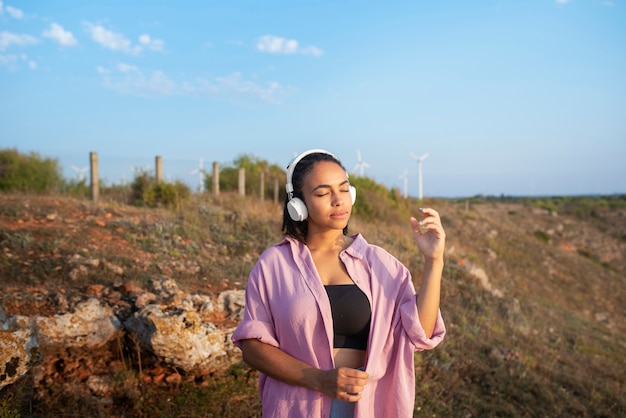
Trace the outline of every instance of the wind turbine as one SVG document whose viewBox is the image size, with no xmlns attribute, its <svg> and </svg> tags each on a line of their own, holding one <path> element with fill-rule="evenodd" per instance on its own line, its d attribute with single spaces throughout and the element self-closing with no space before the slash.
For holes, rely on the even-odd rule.
<svg viewBox="0 0 626 418">
<path fill-rule="evenodd" d="M 204 192 L 204 177 L 203 179 L 204 173 L 203 165 L 204 159 L 200 157 L 198 168 L 195 169 L 190 172 L 190 175 L 193 175 L 198 174 L 199 180 L 199 192 L 202 193 Z"/>
<path fill-rule="evenodd" d="M 428 152 L 419 157 L 409 151 L 409 155 L 415 160 L 418 162 L 418 198 L 420 201 L 423 197 L 423 190 L 422 169 L 422 164 L 425 159 L 429 156 Z"/>
<path fill-rule="evenodd" d="M 397 177 L 403 180 L 403 197 L 406 199 L 408 196 L 408 169 L 405 169 L 404 173 Z"/>
<path fill-rule="evenodd" d="M 87 166 L 80 168 L 75 165 L 71 164 L 71 168 L 75 171 L 77 172 L 78 182 L 82 181 L 85 177 L 84 173 L 90 168 Z"/>
<path fill-rule="evenodd" d="M 363 161 L 361 155 L 360 151 L 357 147 L 357 163 L 353 169 L 353 173 L 359 170 L 359 176 L 364 176 L 364 169 L 370 167 L 369 163 Z"/>
</svg>

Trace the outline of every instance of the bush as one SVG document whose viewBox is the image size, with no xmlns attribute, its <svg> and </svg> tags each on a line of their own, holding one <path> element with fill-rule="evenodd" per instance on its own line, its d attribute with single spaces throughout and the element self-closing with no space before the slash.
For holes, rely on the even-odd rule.
<svg viewBox="0 0 626 418">
<path fill-rule="evenodd" d="M 144 171 L 139 171 L 136 175 L 131 185 L 131 192 L 130 203 L 134 205 L 141 206 L 145 204 L 144 198 L 149 188 L 156 184 L 155 180 L 149 176 L 148 172 Z"/>
<path fill-rule="evenodd" d="M 370 221 L 379 220 L 390 220 L 389 218 L 399 213 L 403 216 L 408 218 L 409 212 L 410 200 L 402 197 L 396 188 L 391 190 L 367 177 L 356 176 L 350 178 L 350 182 L 357 190 L 357 198 L 352 211 L 362 219 Z"/>
<path fill-rule="evenodd" d="M 84 179 L 72 179 L 66 182 L 63 188 L 63 193 L 66 194 L 77 197 L 88 197 L 90 194 L 90 186 L 87 182 L 87 180 L 83 178 Z"/>
<path fill-rule="evenodd" d="M 261 173 L 264 173 L 264 181 L 268 187 L 264 187 L 264 194 L 263 198 L 271 198 L 274 192 L 271 185 L 276 178 L 280 183 L 284 184 L 285 180 L 285 173 L 282 168 L 274 164 L 270 164 L 266 161 L 250 155 L 242 154 L 237 157 L 232 163 L 224 165 L 219 174 L 219 183 L 220 191 L 228 192 L 231 191 L 238 191 L 239 185 L 239 168 L 245 169 L 245 194 L 248 196 L 258 196 L 260 187 Z M 213 176 L 210 174 L 206 174 L 205 181 L 206 190 L 212 189 Z"/>
<path fill-rule="evenodd" d="M 32 152 L 28 155 L 21 154 L 15 149 L 5 149 L 0 151 L 0 190 L 5 191 L 16 191 L 40 193 L 46 193 L 62 189 L 64 182 L 57 159 L 41 158 L 38 153 Z"/>
<path fill-rule="evenodd" d="M 191 193 L 189 187 L 180 181 L 176 181 L 175 183 L 160 183 L 152 185 L 144 192 L 143 199 L 146 205 L 153 207 L 160 207 L 160 206 L 179 209 L 181 206 L 189 200 Z"/>
<path fill-rule="evenodd" d="M 153 177 L 146 171 L 141 171 L 136 176 L 131 185 L 131 196 L 130 198 L 131 204 L 138 206 L 161 207 L 174 208 L 179 209 L 184 203 L 188 201 L 191 195 L 191 191 L 187 185 L 180 181 L 172 183 L 157 183 Z"/>
</svg>

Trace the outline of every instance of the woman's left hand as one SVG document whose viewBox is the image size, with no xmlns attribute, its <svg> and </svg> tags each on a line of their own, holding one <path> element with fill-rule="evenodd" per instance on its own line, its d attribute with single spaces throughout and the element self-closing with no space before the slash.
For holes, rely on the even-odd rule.
<svg viewBox="0 0 626 418">
<path fill-rule="evenodd" d="M 426 258 L 437 259 L 443 259 L 446 235 L 442 225 L 440 217 L 438 212 L 430 208 L 420 208 L 419 211 L 422 216 L 421 222 L 414 217 L 410 217 L 410 221 L 416 243 L 420 251 Z"/>
</svg>

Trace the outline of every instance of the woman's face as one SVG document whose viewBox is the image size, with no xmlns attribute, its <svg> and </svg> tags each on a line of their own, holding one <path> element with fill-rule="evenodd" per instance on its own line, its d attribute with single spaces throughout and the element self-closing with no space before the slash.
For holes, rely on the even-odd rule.
<svg viewBox="0 0 626 418">
<path fill-rule="evenodd" d="M 315 163 L 312 169 L 303 179 L 302 193 L 308 212 L 308 229 L 309 233 L 336 229 L 342 231 L 346 227 L 350 217 L 352 206 L 348 177 L 344 169 L 337 163 L 330 161 L 320 161 Z"/>
</svg>

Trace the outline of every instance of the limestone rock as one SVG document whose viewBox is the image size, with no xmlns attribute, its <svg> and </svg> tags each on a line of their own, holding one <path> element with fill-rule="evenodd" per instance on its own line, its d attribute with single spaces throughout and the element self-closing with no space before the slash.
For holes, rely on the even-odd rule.
<svg viewBox="0 0 626 418">
<path fill-rule="evenodd" d="M 17 326 L 16 322 L 8 320 L 2 315 L 0 315 L 0 389 L 5 386 L 13 383 L 28 371 L 33 358 L 36 354 L 37 340 L 28 327 L 24 328 Z"/>
<path fill-rule="evenodd" d="M 83 347 L 94 348 L 102 346 L 117 337 L 122 328 L 122 324 L 109 306 L 102 305 L 98 299 L 92 298 L 76 306 L 74 313 L 68 313 L 51 317 L 35 317 L 34 321 L 38 339 L 42 349 L 58 347 Z"/>
<path fill-rule="evenodd" d="M 234 317 L 238 319 L 243 319 L 243 310 L 245 303 L 245 291 L 241 290 L 228 290 L 222 292 L 218 295 L 218 299 L 216 304 L 217 308 L 225 312 L 230 316 Z"/>
<path fill-rule="evenodd" d="M 178 309 L 164 312 L 158 305 L 148 305 L 128 319 L 124 324 L 127 330 L 136 336 L 141 346 L 150 351 L 164 362 L 175 366 L 189 372 L 204 368 L 217 367 L 225 361 L 226 352 L 225 348 L 227 336 L 223 330 L 219 330 L 214 324 L 202 321 L 201 316 L 195 311 Z"/>
</svg>

